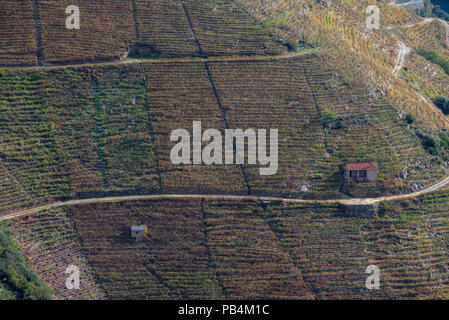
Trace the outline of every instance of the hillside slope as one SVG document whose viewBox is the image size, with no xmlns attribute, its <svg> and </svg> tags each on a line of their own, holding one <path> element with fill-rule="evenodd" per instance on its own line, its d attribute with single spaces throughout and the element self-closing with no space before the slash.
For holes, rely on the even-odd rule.
<svg viewBox="0 0 449 320">
<path fill-rule="evenodd" d="M 19 246 L 13 238 L 10 232 L 2 224 L 0 227 L 0 300 L 50 300 L 53 296 L 53 290 L 48 284 L 40 280 L 36 273 L 31 270 L 30 266 L 21 254 Z"/>
<path fill-rule="evenodd" d="M 128 55 L 154 57 L 172 57 L 218 55 L 245 55 L 262 54 L 275 55 L 285 51 L 285 46 L 273 39 L 255 19 L 230 0 L 215 0 L 211 1 L 195 0 L 159 0 L 155 1 L 139 0 L 101 0 L 97 1 L 81 0 L 75 3 L 79 10 L 79 29 L 67 28 L 66 21 L 71 14 L 66 13 L 66 8 L 74 4 L 68 0 L 12 0 L 0 5 L 1 28 L 0 37 L 3 41 L 0 48 L 0 66 L 49 65 L 88 62 L 96 62 L 127 59 Z"/>
<path fill-rule="evenodd" d="M 275 60 L 255 61 L 238 60 L 201 62 L 151 62 L 42 70 L 9 71 L 2 73 L 0 87 L 1 122 L 0 155 L 5 178 L 0 190 L 3 199 L 2 212 L 13 211 L 18 208 L 63 199 L 93 197 L 104 195 L 171 193 L 246 194 L 314 198 L 342 198 L 342 192 L 358 196 L 402 193 L 423 188 L 441 179 L 445 173 L 437 158 L 426 153 L 414 131 L 409 129 L 406 122 L 399 119 L 394 109 L 382 100 L 368 97 L 364 86 L 348 86 L 337 81 L 332 70 L 323 68 L 322 58 L 312 55 Z M 276 175 L 264 177 L 259 174 L 259 166 L 196 166 L 172 165 L 170 151 L 174 144 L 168 140 L 172 131 L 181 127 L 191 131 L 193 121 L 201 120 L 203 129 L 248 128 L 280 129 L 279 169 Z M 363 185 L 350 185 L 343 189 L 339 170 L 342 164 L 355 161 L 376 161 L 381 169 L 378 183 Z M 339 126 L 323 122 L 322 112 L 336 113 Z"/>
<path fill-rule="evenodd" d="M 0 66 L 25 65 L 37 65 L 37 50 L 35 25 L 29 21 L 33 21 L 33 12 L 32 1 L 3 1 L 0 5 Z"/>
<path fill-rule="evenodd" d="M 449 129 L 448 119 L 427 99 L 401 79 L 397 79 L 392 70 L 396 67 L 400 44 L 400 40 L 392 31 L 391 27 L 395 26 L 399 27 L 415 23 L 421 20 L 412 11 L 379 1 L 375 3 L 380 9 L 381 26 L 379 30 L 369 30 L 366 26 L 366 20 L 368 16 L 365 12 L 368 6 L 373 4 L 369 1 L 341 0 L 331 2 L 327 1 L 304 0 L 299 2 L 286 0 L 280 1 L 254 1 L 238 0 L 246 9 L 265 24 L 277 30 L 281 37 L 290 37 L 304 43 L 323 48 L 323 55 L 328 65 L 333 67 L 338 74 L 345 82 L 354 83 L 365 83 L 371 95 L 382 96 L 397 109 L 414 114 L 424 128 L 436 130 L 443 128 Z"/>
<path fill-rule="evenodd" d="M 40 214 L 32 218 L 22 218 L 10 225 L 22 246 L 37 249 L 24 250 L 24 254 L 38 264 L 37 271 L 43 278 L 61 282 L 55 270 L 46 272 L 42 267 L 49 258 L 62 268 L 72 260 L 62 251 L 55 244 L 61 241 L 68 242 L 73 249 L 79 247 L 89 263 L 81 262 L 81 268 L 85 275 L 81 282 L 84 292 L 91 289 L 92 277 L 105 293 L 106 298 L 125 299 L 251 299 L 255 298 L 314 299 L 447 299 L 448 266 L 446 205 L 448 197 L 447 192 L 440 192 L 411 201 L 383 204 L 378 217 L 373 219 L 347 216 L 337 205 L 291 205 L 276 203 L 261 206 L 258 202 L 242 201 L 168 200 L 152 201 L 138 201 L 124 204 L 81 205 L 64 209 L 62 215 L 71 218 L 62 224 L 72 224 L 79 234 L 80 244 L 73 237 L 50 237 L 35 231 L 48 229 L 49 223 L 56 228 L 62 213 L 51 212 Z M 365 288 L 367 275 L 365 271 L 368 265 L 377 265 L 381 271 L 381 289 L 372 291 Z M 144 242 L 136 243 L 130 237 L 130 225 L 147 225 L 148 230 Z M 36 259 L 36 250 L 41 246 L 48 257 L 45 261 Z M 69 297 L 66 289 L 57 289 L 55 293 Z M 51 230 L 62 235 L 60 228 Z"/>
<path fill-rule="evenodd" d="M 423 20 L 412 12 L 380 2 L 383 26 L 378 30 L 366 30 L 364 13 L 369 1 L 267 0 L 144 0 L 80 1 L 81 30 L 67 30 L 65 9 L 70 1 L 42 0 L 12 1 L 0 4 L 0 92 L 0 215 L 65 200 L 117 196 L 180 194 L 269 196 L 311 200 L 315 202 L 291 205 L 286 202 L 190 199 L 133 201 L 62 206 L 11 219 L 0 230 L 0 260 L 0 298 L 51 298 L 48 282 L 58 299 L 448 299 L 448 189 L 406 200 L 381 203 L 378 215 L 372 218 L 349 216 L 341 206 L 320 200 L 412 193 L 425 188 L 448 176 L 449 146 L 449 120 L 432 100 L 447 93 L 449 80 L 444 61 L 448 59 L 448 32 L 438 20 Z M 261 176 L 258 165 L 174 165 L 170 158 L 172 131 L 182 128 L 191 133 L 193 121 L 201 121 L 203 130 L 215 128 L 224 136 L 225 129 L 279 129 L 279 168 L 274 176 Z M 341 172 L 345 163 L 376 161 L 380 178 L 373 183 L 344 183 Z M 373 264 L 381 269 L 381 290 L 366 290 L 366 267 Z M 73 264 L 81 268 L 81 290 L 67 290 L 65 269 Z M 131 240 L 130 227 L 144 224 L 148 230 L 142 242 Z M 432 62 L 426 51 L 433 51 L 442 59 Z M 18 282 L 27 284 L 31 289 L 17 287 Z M 8 270 L 12 255 L 14 271 Z"/>
</svg>

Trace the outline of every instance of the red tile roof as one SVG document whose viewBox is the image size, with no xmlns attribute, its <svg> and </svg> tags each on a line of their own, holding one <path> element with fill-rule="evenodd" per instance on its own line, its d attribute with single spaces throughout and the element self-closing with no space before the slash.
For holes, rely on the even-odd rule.
<svg viewBox="0 0 449 320">
<path fill-rule="evenodd" d="M 370 170 L 378 170 L 378 167 L 376 163 L 374 162 L 370 162 L 368 163 L 364 163 L 350 164 L 346 164 L 345 166 L 346 170 L 351 171 Z"/>
</svg>

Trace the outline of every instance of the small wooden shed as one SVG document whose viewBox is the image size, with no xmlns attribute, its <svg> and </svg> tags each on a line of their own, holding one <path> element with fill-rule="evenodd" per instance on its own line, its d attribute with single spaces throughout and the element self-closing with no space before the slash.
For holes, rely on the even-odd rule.
<svg viewBox="0 0 449 320">
<path fill-rule="evenodd" d="M 145 225 L 141 225 L 139 226 L 131 226 L 131 236 L 134 242 L 141 242 L 143 241 L 146 234 L 147 229 Z"/>
</svg>

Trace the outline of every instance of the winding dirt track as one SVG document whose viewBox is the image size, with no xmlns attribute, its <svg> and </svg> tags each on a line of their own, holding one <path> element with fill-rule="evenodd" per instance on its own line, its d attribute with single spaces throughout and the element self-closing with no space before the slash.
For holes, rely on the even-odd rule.
<svg viewBox="0 0 449 320">
<path fill-rule="evenodd" d="M 398 73 L 402 67 L 408 54 L 411 52 L 411 48 L 406 46 L 406 44 L 400 40 L 396 39 L 398 41 L 399 45 L 399 50 L 395 68 L 394 67 L 393 73 L 398 77 Z M 420 21 L 412 24 L 408 24 L 403 27 L 406 28 L 410 28 L 421 25 L 431 23 L 434 21 L 437 21 L 443 25 L 445 29 L 446 37 L 446 43 L 449 48 L 449 25 L 446 21 L 436 18 L 427 18 Z M 389 26 L 391 27 L 387 27 L 387 29 L 392 29 L 393 27 Z"/>
<path fill-rule="evenodd" d="M 397 57 L 396 65 L 393 71 L 394 75 L 397 77 L 399 76 L 399 72 L 402 68 L 406 60 L 407 55 L 411 52 L 411 48 L 407 47 L 406 44 L 398 39 L 397 39 L 399 46 L 398 59 Z"/>
<path fill-rule="evenodd" d="M 67 206 L 84 205 L 89 204 L 122 202 L 144 200 L 159 200 L 194 199 L 219 200 L 223 200 L 242 201 L 246 200 L 262 202 L 276 202 L 312 204 L 317 203 L 333 204 L 360 205 L 364 204 L 368 205 L 383 201 L 403 200 L 417 197 L 421 195 L 436 191 L 444 187 L 449 184 L 449 176 L 443 180 L 432 186 L 423 190 L 414 193 L 373 198 L 316 200 L 293 199 L 276 197 L 254 196 L 215 195 L 199 195 L 177 194 L 143 195 L 112 197 L 97 198 L 57 202 L 39 207 L 25 210 L 0 217 L 0 221 L 9 220 L 37 213 L 43 210 Z"/>
<path fill-rule="evenodd" d="M 315 54 L 319 52 L 321 48 L 310 48 L 294 52 L 289 52 L 279 55 L 252 55 L 244 56 L 240 55 L 232 56 L 222 56 L 200 57 L 169 58 L 141 59 L 136 59 L 132 58 L 123 60 L 117 60 L 105 62 L 73 64 L 49 65 L 42 66 L 6 67 L 0 67 L 0 69 L 11 70 L 9 69 L 18 70 L 46 70 L 70 68 L 76 68 L 118 65 L 149 63 L 174 63 L 179 62 L 179 63 L 202 62 L 240 62 L 263 61 L 283 60 L 300 56 Z"/>
<path fill-rule="evenodd" d="M 403 66 L 406 61 L 407 56 L 412 52 L 412 48 L 408 47 L 403 41 L 395 37 L 399 45 L 395 68 L 393 69 L 393 73 L 397 79 L 399 77 L 399 73 Z M 440 22 L 444 26 L 446 34 L 446 43 L 449 48 L 449 25 L 446 21 L 436 18 L 426 18 L 421 21 L 403 26 L 405 28 L 409 28 L 430 23 L 436 20 L 436 21 Z M 439 114 L 440 111 L 435 105 L 431 103 L 421 94 L 418 91 L 417 93 L 421 100 L 429 106 L 433 110 Z M 449 125 L 449 120 L 444 116 L 444 122 Z M 385 29 L 390 30 L 394 27 L 390 26 Z"/>
<path fill-rule="evenodd" d="M 446 33 L 446 43 L 448 46 L 449 48 L 449 23 L 441 19 L 437 18 L 426 18 L 421 21 L 413 24 L 409 24 L 404 26 L 406 28 L 410 28 L 419 25 L 421 25 L 433 22 L 433 21 L 437 21 L 443 25 L 445 29 Z"/>
</svg>

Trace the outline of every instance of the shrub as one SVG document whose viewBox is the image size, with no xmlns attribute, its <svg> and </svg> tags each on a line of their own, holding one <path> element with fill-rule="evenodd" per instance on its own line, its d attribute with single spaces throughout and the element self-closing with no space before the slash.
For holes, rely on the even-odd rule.
<svg viewBox="0 0 449 320">
<path fill-rule="evenodd" d="M 442 160 L 449 161 L 449 137 L 447 133 L 443 131 L 437 134 L 428 134 L 417 128 L 416 132 L 417 136 L 421 139 L 421 142 L 425 150 L 432 155 L 441 157 L 439 162 L 442 164 Z"/>
<path fill-rule="evenodd" d="M 378 215 L 381 217 L 385 216 L 385 215 L 394 211 L 394 210 L 393 206 L 389 203 L 385 202 L 381 202 L 379 205 L 378 211 Z"/>
<path fill-rule="evenodd" d="M 286 41 L 286 45 L 290 51 L 295 51 L 299 49 L 299 45 L 297 41 L 291 38 Z"/>
<path fill-rule="evenodd" d="M 447 21 L 449 21 L 449 15 L 446 11 L 442 10 L 440 6 L 436 5 L 435 5 L 432 10 L 433 15 L 439 18 L 443 19 Z"/>
<path fill-rule="evenodd" d="M 406 118 L 407 123 L 411 124 L 415 122 L 416 122 L 416 116 L 410 113 L 407 114 L 405 120 Z"/>
<path fill-rule="evenodd" d="M 446 59 L 442 57 L 436 52 L 431 50 L 427 50 L 423 48 L 420 47 L 416 49 L 418 53 L 419 54 L 431 62 L 438 65 L 449 75 L 449 63 Z"/>
<path fill-rule="evenodd" d="M 441 141 L 441 144 L 446 151 L 449 151 L 449 137 L 447 133 L 445 132 L 440 132 L 439 135 L 438 135 Z"/>
<path fill-rule="evenodd" d="M 421 140 L 421 142 L 423 146 L 426 151 L 433 155 L 440 155 L 441 153 L 440 149 L 441 145 L 441 142 L 439 137 L 435 135 L 429 134 L 426 133 L 419 129 L 416 131 L 417 135 Z"/>
<path fill-rule="evenodd" d="M 339 129 L 343 127 L 342 119 L 336 112 L 331 110 L 327 108 L 326 108 L 322 111 L 320 119 L 324 127 L 328 129 Z"/>
<path fill-rule="evenodd" d="M 0 280 L 5 286 L 8 291 L 16 294 L 16 298 L 30 300 L 49 300 L 52 296 L 52 289 L 48 284 L 41 282 L 35 273 L 28 268 L 23 257 L 8 232 L 0 228 Z"/>
<path fill-rule="evenodd" d="M 438 108 L 442 110 L 442 111 L 445 115 L 449 115 L 449 98 L 445 96 L 437 96 L 433 101 Z"/>
</svg>

